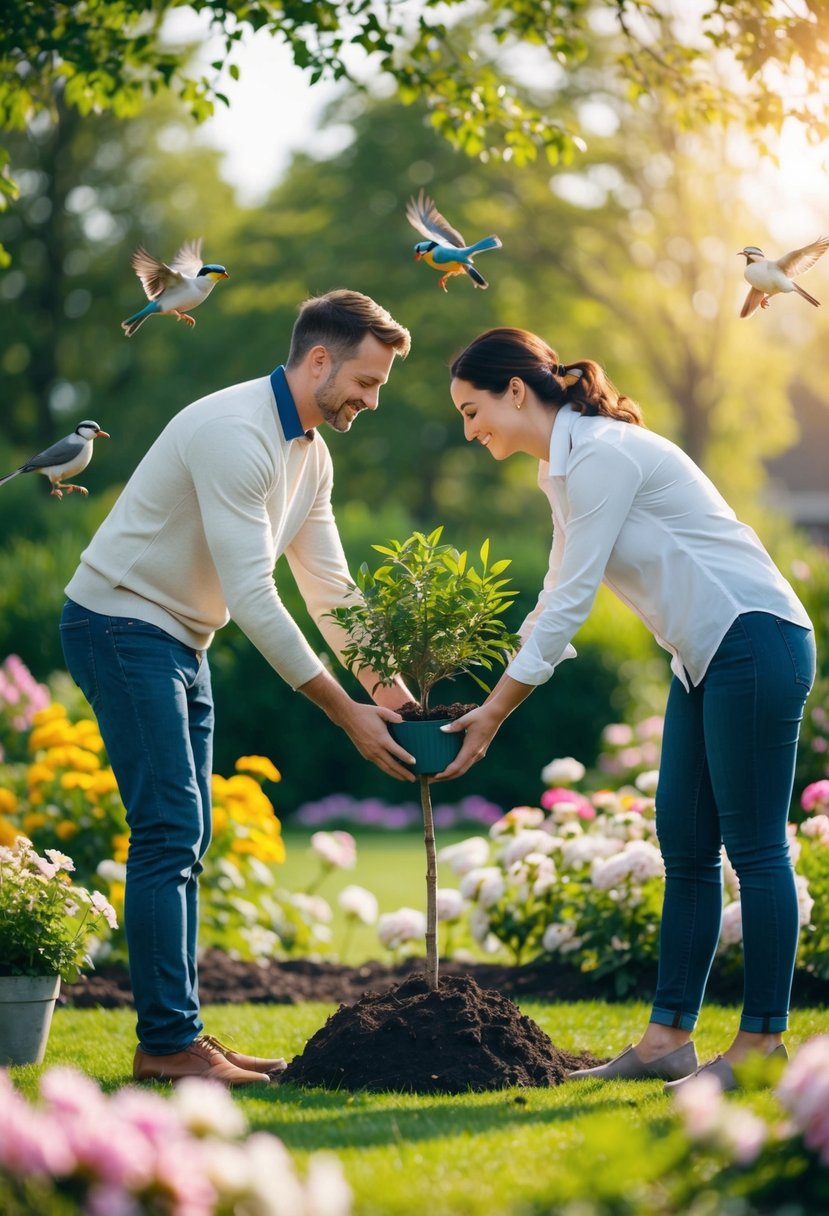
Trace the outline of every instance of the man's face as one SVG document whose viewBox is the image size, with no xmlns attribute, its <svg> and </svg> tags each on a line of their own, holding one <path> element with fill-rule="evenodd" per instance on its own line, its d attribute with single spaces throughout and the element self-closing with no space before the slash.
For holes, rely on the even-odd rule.
<svg viewBox="0 0 829 1216">
<path fill-rule="evenodd" d="M 378 407 L 380 387 L 387 382 L 395 354 L 394 349 L 369 333 L 363 339 L 354 353 L 332 369 L 323 383 L 314 392 L 315 403 L 326 423 L 339 432 L 347 432 L 358 412 L 366 409 L 373 410 Z"/>
</svg>

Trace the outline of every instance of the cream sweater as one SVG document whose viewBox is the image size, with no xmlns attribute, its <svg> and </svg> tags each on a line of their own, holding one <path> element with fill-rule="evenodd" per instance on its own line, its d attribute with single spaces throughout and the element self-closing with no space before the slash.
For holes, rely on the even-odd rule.
<svg viewBox="0 0 829 1216">
<path fill-rule="evenodd" d="M 333 478 L 330 454 L 320 435 L 285 441 L 268 376 L 218 391 L 193 403 L 176 415 L 142 459 L 111 511 L 82 554 L 80 564 L 65 590 L 69 597 L 86 608 L 105 615 L 133 616 L 156 625 L 196 650 L 207 649 L 215 632 L 232 618 L 279 674 L 295 689 L 320 673 L 324 667 L 281 601 L 273 578 L 276 561 L 284 552 L 310 614 L 338 656 L 346 639 L 342 630 L 323 615 L 350 598 L 352 585 L 330 502 Z"/>
</svg>

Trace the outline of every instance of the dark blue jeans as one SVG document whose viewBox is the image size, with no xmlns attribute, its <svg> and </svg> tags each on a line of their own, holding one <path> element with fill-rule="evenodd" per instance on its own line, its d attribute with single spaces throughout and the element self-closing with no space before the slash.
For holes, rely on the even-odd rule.
<svg viewBox="0 0 829 1216">
<path fill-rule="evenodd" d="M 102 616 L 69 601 L 64 606 L 60 629 L 67 668 L 93 708 L 126 811 L 130 831 L 124 917 L 139 1044 L 149 1054 L 169 1054 L 184 1049 L 201 1031 L 197 977 L 198 879 L 210 837 L 212 750 L 214 714 L 207 658 L 153 625 L 136 618 Z"/>
<path fill-rule="evenodd" d="M 776 1033 L 786 1030 L 799 927 L 798 901 L 788 845 L 787 826 L 800 722 L 816 668 L 813 632 L 765 613 L 753 612 L 741 615 L 726 634 L 699 686 L 688 692 L 675 677 L 669 693 L 656 802 L 658 836 L 667 872 L 661 931 L 658 980 L 651 1022 L 693 1030 L 719 938 L 722 906 L 721 844 L 739 877 L 744 947 L 744 998 L 740 1029 L 751 1032 Z"/>
</svg>

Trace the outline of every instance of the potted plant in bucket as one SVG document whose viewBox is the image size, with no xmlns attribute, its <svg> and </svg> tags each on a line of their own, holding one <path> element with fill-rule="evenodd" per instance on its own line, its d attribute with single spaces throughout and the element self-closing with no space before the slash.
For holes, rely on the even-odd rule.
<svg viewBox="0 0 829 1216">
<path fill-rule="evenodd" d="M 438 977 L 437 924 L 437 871 L 429 776 L 445 769 L 463 742 L 461 733 L 441 734 L 439 726 L 472 706 L 430 707 L 430 694 L 437 681 L 466 673 L 488 692 L 488 688 L 472 668 L 492 669 L 496 662 L 503 662 L 519 641 L 501 619 L 515 597 L 501 577 L 509 561 L 489 562 L 489 542 L 480 549 L 480 571 L 469 563 L 467 554 L 441 542 L 441 527 L 426 535 L 416 532 L 406 541 L 373 546 L 386 559 L 374 572 L 362 565 L 355 600 L 331 613 L 349 635 L 343 658 L 350 669 L 372 668 L 385 685 L 399 674 L 417 694 L 417 704 L 400 708 L 411 721 L 389 726 L 399 740 L 417 759 L 427 861 L 426 976 L 415 974 L 385 993 L 366 992 L 353 1006 L 341 1006 L 281 1076 L 282 1081 L 335 1088 L 445 1092 L 496 1089 L 514 1085 L 551 1085 L 563 1080 L 567 1070 L 596 1063 L 590 1056 L 569 1056 L 559 1051 L 540 1028 L 497 991 L 482 990 L 470 976 Z M 426 752 L 405 733 L 412 727 L 433 730 L 447 751 Z"/>
<path fill-rule="evenodd" d="M 71 859 L 51 848 L 41 857 L 26 837 L 20 835 L 10 847 L 0 847 L 0 1066 L 42 1063 L 61 978 L 68 982 L 78 977 L 81 967 L 90 961 L 86 953 L 90 937 L 105 924 L 117 928 L 114 910 L 101 894 L 72 885 L 69 873 L 75 868 Z"/>
</svg>

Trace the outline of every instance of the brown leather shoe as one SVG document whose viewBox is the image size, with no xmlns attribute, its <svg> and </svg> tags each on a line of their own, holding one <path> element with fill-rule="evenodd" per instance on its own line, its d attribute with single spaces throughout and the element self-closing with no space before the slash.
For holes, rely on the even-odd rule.
<svg viewBox="0 0 829 1216">
<path fill-rule="evenodd" d="M 143 1051 L 140 1047 L 136 1049 L 133 1066 L 133 1077 L 137 1080 L 161 1080 L 175 1082 L 187 1077 L 199 1077 L 217 1081 L 228 1087 L 238 1087 L 257 1083 L 268 1084 L 270 1079 L 266 1073 L 236 1067 L 205 1035 L 193 1040 L 183 1051 L 165 1055 L 151 1055 Z"/>
<path fill-rule="evenodd" d="M 212 1035 L 202 1035 L 198 1041 L 207 1044 L 221 1052 L 229 1062 L 238 1068 L 268 1075 L 277 1075 L 287 1068 L 287 1062 L 285 1058 L 270 1059 L 243 1054 L 228 1047 Z"/>
</svg>

